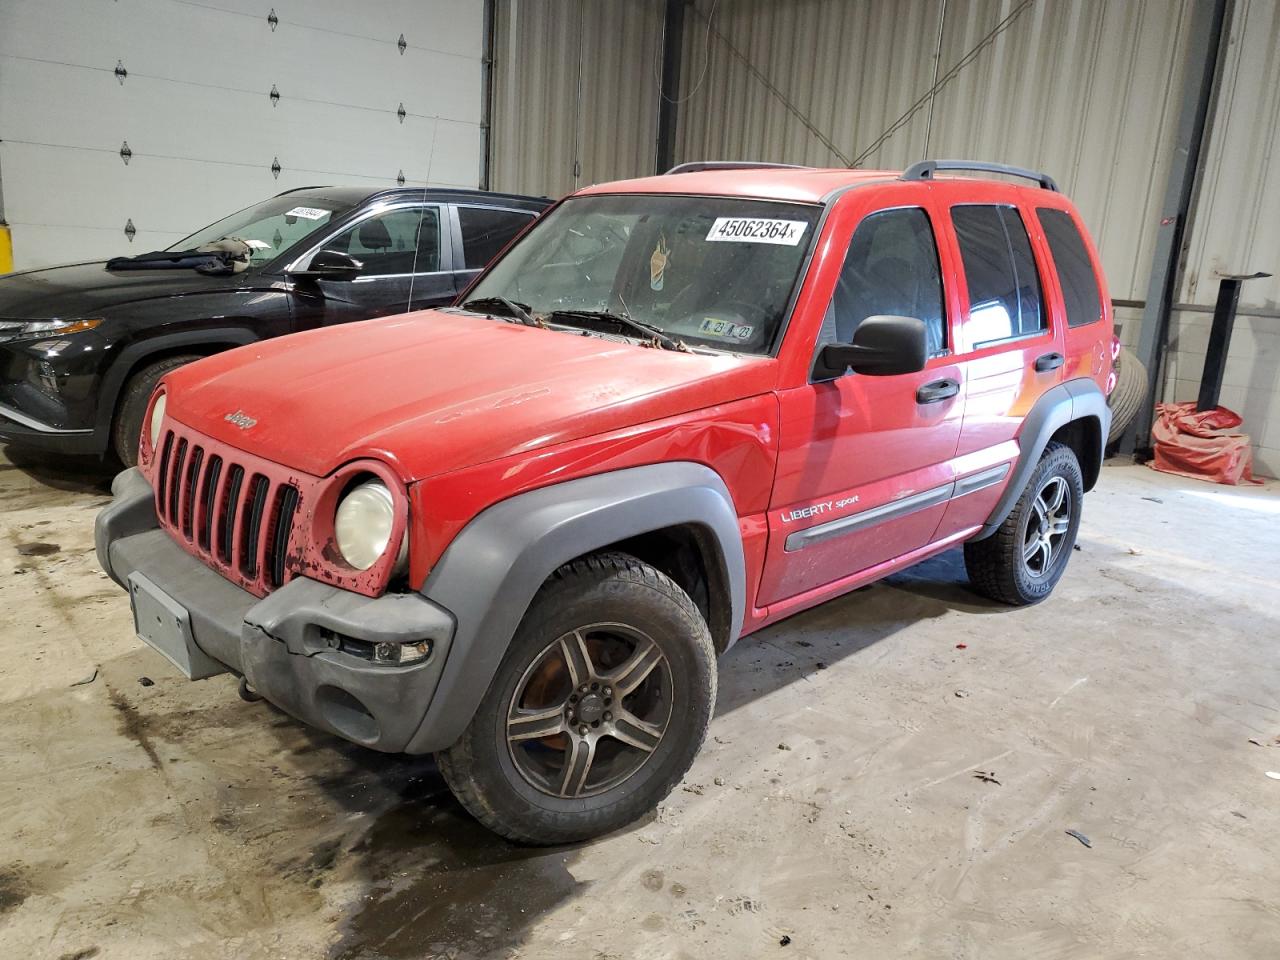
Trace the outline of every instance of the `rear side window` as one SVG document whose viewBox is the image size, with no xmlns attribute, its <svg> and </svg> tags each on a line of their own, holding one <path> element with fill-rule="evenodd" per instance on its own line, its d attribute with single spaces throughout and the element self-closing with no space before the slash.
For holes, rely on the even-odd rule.
<svg viewBox="0 0 1280 960">
<path fill-rule="evenodd" d="M 1083 240 L 1072 217 L 1064 211 L 1050 208 L 1037 208 L 1037 215 L 1045 233 L 1062 289 L 1068 325 L 1072 327 L 1088 324 L 1099 320 L 1102 315 L 1101 297 L 1096 275 Z"/>
<path fill-rule="evenodd" d="M 470 206 L 458 206 L 458 213 L 462 236 L 465 269 L 480 269 L 486 266 L 531 219 L 532 214 Z"/>
<path fill-rule="evenodd" d="M 866 216 L 857 227 L 846 255 L 823 336 L 827 339 L 849 344 L 859 324 L 868 316 L 889 315 L 917 317 L 925 322 L 930 355 L 940 354 L 947 348 L 945 318 L 938 257 L 934 234 L 928 215 L 920 208 L 904 208 L 878 212 Z"/>
<path fill-rule="evenodd" d="M 1041 289 L 1027 232 L 1015 207 L 972 205 L 951 208 L 952 219 L 956 230 L 969 293 L 970 313 L 968 324 L 969 340 L 976 348 L 1007 339 L 1031 335 L 1046 329 Z"/>
</svg>

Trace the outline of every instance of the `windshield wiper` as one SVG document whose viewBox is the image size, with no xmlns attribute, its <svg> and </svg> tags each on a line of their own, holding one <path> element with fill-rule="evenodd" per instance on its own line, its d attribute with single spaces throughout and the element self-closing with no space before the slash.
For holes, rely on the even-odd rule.
<svg viewBox="0 0 1280 960">
<path fill-rule="evenodd" d="M 670 337 L 658 327 L 632 318 L 629 314 L 604 311 L 569 309 L 551 310 L 550 317 L 566 317 L 579 319 L 607 321 L 629 327 L 661 345 L 663 348 L 683 352 L 691 352 L 687 345 Z"/>
<path fill-rule="evenodd" d="M 462 309 L 488 313 L 495 307 L 500 307 L 505 310 L 510 317 L 527 326 L 543 326 L 531 313 L 528 305 L 512 301 L 504 297 L 498 296 L 491 296 L 473 299 L 466 302 Z"/>
</svg>

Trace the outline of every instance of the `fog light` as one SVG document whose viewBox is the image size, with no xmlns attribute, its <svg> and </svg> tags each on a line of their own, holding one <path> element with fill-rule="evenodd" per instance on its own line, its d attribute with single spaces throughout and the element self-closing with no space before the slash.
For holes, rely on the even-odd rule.
<svg viewBox="0 0 1280 960">
<path fill-rule="evenodd" d="M 379 642 L 374 647 L 374 661 L 379 663 L 398 664 L 405 664 L 425 660 L 430 654 L 432 648 L 429 640 L 409 643 Z"/>
</svg>

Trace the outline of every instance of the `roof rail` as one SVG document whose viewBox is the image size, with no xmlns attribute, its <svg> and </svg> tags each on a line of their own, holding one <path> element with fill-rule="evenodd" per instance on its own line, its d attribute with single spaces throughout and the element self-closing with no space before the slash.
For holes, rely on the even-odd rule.
<svg viewBox="0 0 1280 960">
<path fill-rule="evenodd" d="M 671 175 L 711 170 L 769 168 L 798 169 L 808 169 L 802 165 L 757 161 L 695 161 L 678 164 L 667 171 L 664 175 Z"/>
<path fill-rule="evenodd" d="M 976 171 L 1001 174 L 1035 181 L 1044 189 L 1056 192 L 1060 192 L 1056 182 L 1046 174 L 1010 165 L 988 162 L 944 159 L 919 161 L 906 169 L 900 179 L 911 181 L 934 179 L 937 172 L 952 171 Z"/>
</svg>

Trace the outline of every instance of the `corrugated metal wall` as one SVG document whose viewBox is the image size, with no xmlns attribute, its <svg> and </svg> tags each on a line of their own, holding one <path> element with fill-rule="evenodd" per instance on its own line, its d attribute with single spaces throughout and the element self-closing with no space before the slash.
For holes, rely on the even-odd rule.
<svg viewBox="0 0 1280 960">
<path fill-rule="evenodd" d="M 1101 249 L 1113 295 L 1123 299 L 1144 296 L 1156 224 L 1151 219 L 1162 195 L 1177 107 L 1189 0 L 1060 0 L 1032 3 L 1021 0 L 876 0 L 856 3 L 834 0 L 781 4 L 763 0 L 697 0 L 688 20 L 678 159 L 756 159 L 822 165 L 899 169 L 925 156 L 997 160 L 1050 172 L 1077 202 Z M 939 86 L 930 112 L 927 94 L 936 82 Z"/>
<path fill-rule="evenodd" d="M 1193 219 L 1184 275 L 1171 325 L 1165 395 L 1167 399 L 1195 400 L 1201 376 L 1220 274 L 1267 272 L 1273 277 L 1246 282 L 1241 289 L 1240 306 L 1223 381 L 1222 403 L 1242 414 L 1254 442 L 1256 467 L 1268 476 L 1280 476 L 1280 4 L 1273 0 L 1237 0 L 1214 123 L 1208 141 L 1208 155 Z"/>
<path fill-rule="evenodd" d="M 559 196 L 591 183 L 650 174 L 654 168 L 663 0 L 498 0 L 495 11 L 495 59 L 492 162 L 491 182 L 494 189 Z"/>
</svg>

